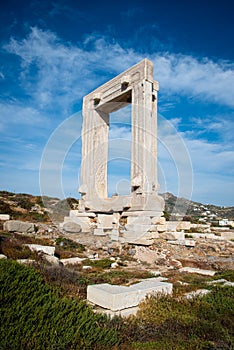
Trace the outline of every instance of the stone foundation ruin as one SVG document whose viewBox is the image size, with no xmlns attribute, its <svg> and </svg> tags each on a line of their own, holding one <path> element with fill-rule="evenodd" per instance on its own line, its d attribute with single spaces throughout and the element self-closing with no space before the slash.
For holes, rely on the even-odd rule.
<svg viewBox="0 0 234 350">
<path fill-rule="evenodd" d="M 163 217 L 164 199 L 158 195 L 157 162 L 157 96 L 159 88 L 158 82 L 154 80 L 153 63 L 145 59 L 106 83 L 84 97 L 83 106 L 82 145 L 81 184 L 79 190 L 81 197 L 78 210 L 71 210 L 70 216 L 65 218 L 65 222 L 73 222 L 79 224 L 83 232 L 91 232 L 95 235 L 110 235 L 110 239 L 122 242 L 150 244 L 153 239 L 157 237 L 160 225 L 164 225 L 165 221 Z M 131 185 L 130 195 L 114 195 L 108 199 L 107 186 L 108 139 L 110 114 L 124 107 L 130 103 L 132 107 L 132 118 L 131 177 L 130 181 Z"/>
</svg>

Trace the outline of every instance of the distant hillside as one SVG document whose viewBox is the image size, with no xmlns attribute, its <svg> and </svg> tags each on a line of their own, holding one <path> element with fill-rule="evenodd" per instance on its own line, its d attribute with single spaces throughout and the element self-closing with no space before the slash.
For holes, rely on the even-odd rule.
<svg viewBox="0 0 234 350">
<path fill-rule="evenodd" d="M 50 214 L 53 214 L 53 220 L 63 221 L 64 216 L 68 215 L 70 209 L 74 208 L 75 204 L 78 204 L 78 200 L 74 198 L 69 198 L 62 200 L 52 197 L 38 196 L 34 196 L 30 194 L 19 193 L 17 194 L 11 192 L 5 191 L 0 191 L 0 214 L 9 214 L 12 219 L 19 219 L 27 221 L 38 222 L 50 222 Z"/>
<path fill-rule="evenodd" d="M 231 220 L 234 220 L 234 206 L 230 207 L 223 207 L 217 206 L 210 204 L 204 204 L 197 202 L 192 201 L 184 198 L 179 198 L 168 192 L 162 195 L 165 201 L 165 211 L 173 217 L 177 217 L 181 215 L 184 217 L 184 215 L 194 218 L 206 218 L 210 221 L 214 220 L 218 220 L 224 218 Z"/>
<path fill-rule="evenodd" d="M 78 204 L 78 200 L 74 198 L 69 198 L 62 200 L 53 197 L 39 196 L 34 196 L 30 194 L 18 193 L 18 194 L 6 191 L 0 191 L 0 214 L 9 214 L 12 219 L 18 219 L 36 222 L 50 222 L 50 214 L 52 214 L 55 221 L 63 221 L 64 216 L 68 215 L 70 209 L 76 209 Z M 195 202 L 182 198 L 178 198 L 172 194 L 167 192 L 168 193 L 161 194 L 165 200 L 165 214 L 169 220 L 175 220 L 190 219 L 195 221 L 200 218 L 204 218 L 209 221 L 222 219 L 220 218 L 234 219 L 234 207 L 221 207 L 213 205 L 205 205 L 201 203 Z"/>
</svg>

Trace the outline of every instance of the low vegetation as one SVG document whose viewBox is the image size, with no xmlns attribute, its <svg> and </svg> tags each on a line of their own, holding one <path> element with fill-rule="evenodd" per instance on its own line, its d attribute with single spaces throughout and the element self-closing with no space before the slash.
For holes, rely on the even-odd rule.
<svg viewBox="0 0 234 350">
<path fill-rule="evenodd" d="M 55 254 L 58 258 L 63 259 L 73 257 L 80 255 L 82 256 L 82 254 L 85 250 L 85 246 L 81 244 L 64 237 L 60 237 L 55 240 L 56 245 L 55 246 Z"/>
<path fill-rule="evenodd" d="M 48 285 L 44 283 L 42 277 L 33 268 L 22 266 L 15 262 L 10 260 L 0 260 L 0 307 L 1 305 L 0 348 L 3 350 L 16 349 L 28 350 L 81 349 L 107 349 L 120 342 L 116 332 L 110 324 L 107 317 L 99 314 L 94 314 L 92 310 L 82 301 L 60 296 Z"/>
<path fill-rule="evenodd" d="M 174 282 L 175 286 L 174 296 L 157 295 L 149 297 L 142 303 L 136 317 L 124 318 L 116 317 L 112 319 L 93 313 L 92 309 L 85 304 L 86 289 L 88 284 L 105 282 L 127 285 L 142 278 L 153 277 L 150 273 L 143 271 L 135 271 L 111 270 L 96 267 L 86 272 L 63 267 L 46 265 L 38 262 L 34 267 L 25 267 L 9 259 L 0 261 L 0 282 L 1 330 L 0 345 L 1 350 L 16 349 L 44 349 L 48 350 L 57 349 L 65 350 L 100 349 L 124 350 L 139 349 L 182 350 L 209 350 L 234 349 L 234 292 L 233 287 L 227 287 L 207 285 L 208 280 L 224 278 L 234 282 L 234 271 L 228 271 L 220 272 L 213 277 L 201 276 L 194 274 L 177 274 L 173 272 L 168 274 L 169 281 Z M 205 296 L 188 300 L 182 297 L 182 292 L 207 286 L 212 291 Z"/>
<path fill-rule="evenodd" d="M 148 298 L 142 303 L 136 319 L 134 321 L 137 330 L 136 335 L 132 334 L 133 345 L 129 349 L 158 349 L 162 350 L 175 349 L 233 349 L 234 343 L 234 317 L 233 313 L 234 307 L 234 294 L 233 287 L 214 287 L 211 293 L 201 298 L 198 297 L 190 300 L 182 298 L 178 300 L 168 296 L 153 296 Z"/>
<path fill-rule="evenodd" d="M 125 271 L 120 269 L 112 270 L 108 270 L 104 271 L 99 269 L 93 269 L 85 274 L 81 274 L 82 278 L 86 285 L 92 284 L 105 283 L 120 285 L 130 285 L 134 283 L 136 283 L 143 279 L 152 277 L 154 276 L 150 273 L 146 271 Z"/>
<path fill-rule="evenodd" d="M 0 254 L 3 254 L 9 258 L 14 260 L 21 259 L 31 259 L 38 260 L 39 256 L 34 252 L 33 252 L 26 246 L 24 245 L 28 244 L 32 244 L 51 245 L 51 243 L 49 239 L 44 238 L 40 238 L 21 235 L 16 233 L 12 234 L 7 232 L 1 231 L 0 234 Z"/>
</svg>

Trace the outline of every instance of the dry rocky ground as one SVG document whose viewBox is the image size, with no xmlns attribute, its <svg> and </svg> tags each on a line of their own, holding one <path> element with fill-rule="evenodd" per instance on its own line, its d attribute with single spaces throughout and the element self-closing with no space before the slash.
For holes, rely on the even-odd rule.
<svg viewBox="0 0 234 350">
<path fill-rule="evenodd" d="M 188 291 L 199 288 L 199 284 L 187 286 L 183 285 L 183 280 L 186 273 L 181 270 L 184 266 L 216 271 L 218 273 L 225 270 L 234 270 L 234 240 L 221 239 L 220 233 L 213 228 L 212 235 L 206 234 L 193 237 L 188 233 L 184 242 L 174 241 L 170 234 L 161 234 L 159 238 L 155 239 L 153 244 L 148 246 L 129 244 L 122 244 L 110 240 L 109 236 L 96 236 L 84 233 L 75 234 L 67 233 L 60 228 L 59 222 L 67 213 L 70 208 L 75 208 L 77 201 L 71 198 L 66 201 L 61 201 L 55 198 L 45 198 L 49 206 L 45 210 L 44 203 L 40 197 L 23 194 L 16 194 L 4 191 L 0 193 L 0 213 L 10 214 L 11 219 L 21 220 L 21 226 L 16 226 L 12 232 L 3 229 L 3 222 L 0 222 L 0 256 L 18 260 L 24 263 L 34 262 L 38 268 L 43 270 L 50 282 L 61 285 L 66 284 L 69 293 L 76 294 L 85 297 L 87 284 L 96 283 L 130 284 L 148 277 L 158 275 L 167 276 L 176 286 L 176 291 Z M 29 246 L 33 244 L 54 247 L 54 254 L 49 254 Z M 77 274 L 82 277 L 83 285 L 76 288 L 74 283 L 77 279 Z M 50 219 L 50 213 L 54 211 L 58 212 L 56 218 L 59 220 L 52 223 Z M 53 271 L 57 278 L 53 278 L 48 271 Z M 175 198 L 167 195 L 169 203 Z M 28 227 L 24 226 L 24 222 L 31 222 Z"/>
<path fill-rule="evenodd" d="M 51 283 L 63 285 L 66 279 L 70 279 L 65 288 L 69 293 L 86 297 L 86 284 L 106 283 L 129 285 L 145 278 L 160 275 L 168 277 L 175 285 L 176 291 L 187 292 L 199 288 L 200 284 L 185 287 L 182 282 L 186 273 L 180 269 L 186 266 L 219 272 L 226 270 L 234 270 L 234 241 L 204 238 L 186 239 L 186 245 L 175 244 L 165 239 L 157 238 L 152 246 L 144 246 L 129 244 L 121 244 L 110 240 L 108 236 L 100 237 L 89 234 L 69 234 L 62 231 L 58 226 L 51 224 L 37 223 L 33 232 L 21 233 L 0 230 L 0 254 L 23 263 L 33 263 L 46 274 Z M 74 286 L 76 273 L 84 280 L 83 288 Z M 39 246 L 55 247 L 52 253 Z M 53 279 L 48 272 L 53 270 L 55 274 Z M 31 249 L 33 245 L 38 245 L 37 250 Z"/>
</svg>

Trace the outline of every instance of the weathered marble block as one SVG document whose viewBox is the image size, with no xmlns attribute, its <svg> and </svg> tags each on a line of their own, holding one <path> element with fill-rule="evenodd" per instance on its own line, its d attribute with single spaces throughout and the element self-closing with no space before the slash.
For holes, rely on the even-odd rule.
<svg viewBox="0 0 234 350">
<path fill-rule="evenodd" d="M 136 284 L 129 286 L 120 286 L 107 284 L 89 285 L 87 289 L 87 300 L 95 304 L 107 309 L 114 311 L 120 310 L 136 306 L 144 299 L 147 295 L 160 292 L 160 293 L 171 294 L 173 286 L 172 283 L 162 282 L 157 278 L 152 278 Z"/>
<path fill-rule="evenodd" d="M 53 256 L 55 252 L 55 247 L 53 246 L 45 246 L 34 244 L 26 244 L 26 246 L 28 246 L 30 250 L 38 252 L 46 253 L 45 254 Z"/>
</svg>

